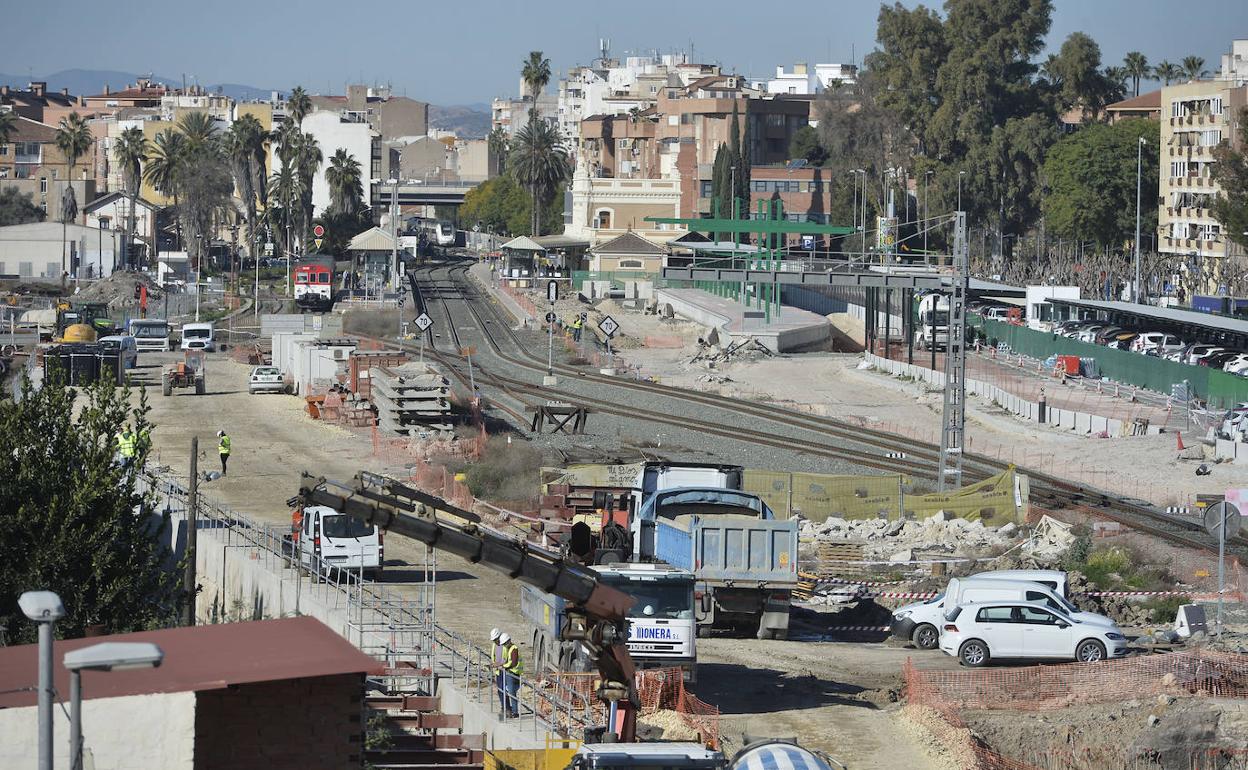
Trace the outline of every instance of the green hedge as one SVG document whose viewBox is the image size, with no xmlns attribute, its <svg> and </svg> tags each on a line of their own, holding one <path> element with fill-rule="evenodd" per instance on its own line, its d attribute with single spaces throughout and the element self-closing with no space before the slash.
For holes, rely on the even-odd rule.
<svg viewBox="0 0 1248 770">
<path fill-rule="evenodd" d="M 968 313 L 968 323 L 990 344 L 1007 344 L 1012 351 L 1043 360 L 1053 355 L 1073 355 L 1097 360 L 1100 375 L 1114 381 L 1137 386 L 1168 395 L 1172 385 L 1187 381 L 1198 397 L 1206 400 L 1210 407 L 1227 408 L 1240 401 L 1248 401 L 1248 379 L 1207 367 L 1182 364 L 1151 356 L 1110 348 L 1020 326 L 985 319 Z"/>
</svg>

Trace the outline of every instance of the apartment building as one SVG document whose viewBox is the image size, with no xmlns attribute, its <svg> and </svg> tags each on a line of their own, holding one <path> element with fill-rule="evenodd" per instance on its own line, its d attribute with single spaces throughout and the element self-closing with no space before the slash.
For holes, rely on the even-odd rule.
<svg viewBox="0 0 1248 770">
<path fill-rule="evenodd" d="M 45 81 L 33 81 L 24 89 L 16 88 L 6 85 L 0 85 L 0 110 L 7 109 L 22 117 L 41 122 L 52 124 L 59 122 L 60 117 L 76 108 L 81 108 L 78 97 L 69 95 L 68 89 L 63 89 L 59 92 L 49 92 Z"/>
<path fill-rule="evenodd" d="M 0 144 L 0 184 L 6 187 L 15 187 L 23 194 L 30 194 L 35 204 L 41 206 L 51 219 L 60 218 L 62 198 L 66 184 L 71 183 L 70 168 L 66 158 L 55 144 L 56 127 L 23 117 L 17 117 L 11 134 L 7 143 Z M 74 164 L 72 179 L 76 203 L 80 209 L 96 195 L 95 169 L 92 163 L 93 149 L 89 151 Z"/>
<path fill-rule="evenodd" d="M 1212 176 L 1214 161 L 1212 149 L 1225 140 L 1240 148 L 1237 114 L 1248 102 L 1248 86 L 1237 86 L 1227 81 L 1214 80 L 1184 83 L 1166 87 L 1161 90 L 1161 140 L 1158 247 L 1161 252 L 1204 258 L 1244 256 L 1244 250 L 1223 236 L 1221 224 L 1213 218 L 1210 206 L 1220 190 Z"/>
<path fill-rule="evenodd" d="M 1221 56 L 1221 65 L 1219 75 L 1219 80 L 1228 81 L 1234 85 L 1243 85 L 1248 82 L 1248 39 L 1241 39 L 1232 41 L 1231 51 Z"/>
<path fill-rule="evenodd" d="M 346 95 L 314 95 L 310 97 L 314 112 L 323 111 L 345 114 L 350 122 L 367 124 L 384 140 L 393 140 L 400 137 L 421 136 L 429 134 L 428 117 L 428 104 L 403 96 L 394 95 L 389 87 L 371 86 L 355 84 L 347 86 Z"/>
<path fill-rule="evenodd" d="M 492 100 L 491 105 L 492 129 L 499 129 L 510 139 L 528 123 L 530 110 L 536 109 L 539 119 L 553 126 L 559 126 L 558 98 L 555 94 L 543 93 L 535 100 L 528 98 L 499 97 Z"/>
<path fill-rule="evenodd" d="M 118 91 L 113 91 L 106 85 L 103 92 L 95 95 L 82 97 L 81 102 L 88 111 L 99 113 L 115 112 L 123 108 L 143 108 L 160 109 L 165 96 L 174 92 L 169 87 L 146 78 L 140 78 L 138 82 Z"/>
<path fill-rule="evenodd" d="M 752 85 L 757 89 L 769 94 L 816 95 L 838 84 L 851 84 L 856 82 L 858 68 L 854 65 L 833 63 L 816 64 L 812 67 L 804 62 L 797 62 L 791 71 L 786 71 L 783 65 L 777 66 L 774 77 L 764 80 L 755 80 Z"/>
</svg>

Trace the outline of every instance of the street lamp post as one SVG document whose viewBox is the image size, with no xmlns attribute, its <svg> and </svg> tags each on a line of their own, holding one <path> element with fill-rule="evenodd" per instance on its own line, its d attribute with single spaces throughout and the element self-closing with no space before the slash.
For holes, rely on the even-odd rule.
<svg viewBox="0 0 1248 770">
<path fill-rule="evenodd" d="M 133 643 L 105 642 L 65 653 L 63 664 L 70 672 L 71 730 L 70 770 L 83 770 L 83 750 L 81 708 L 82 695 L 81 688 L 81 674 L 83 670 L 106 671 L 159 667 L 163 660 L 163 651 L 154 643 Z"/>
<path fill-rule="evenodd" d="M 1141 207 L 1142 150 L 1147 141 L 1140 136 L 1137 146 L 1137 188 L 1136 211 L 1134 268 L 1135 276 L 1133 294 L 1133 298 L 1136 303 L 1141 303 L 1141 256 L 1140 251 Z"/>
<path fill-rule="evenodd" d="M 26 591 L 19 598 L 19 607 L 29 620 L 39 623 L 38 634 L 39 643 L 38 677 L 38 770 L 53 770 L 53 726 L 52 715 L 53 693 L 53 625 L 66 614 L 59 595 L 50 591 Z"/>
<path fill-rule="evenodd" d="M 958 211 L 962 211 L 962 180 L 966 173 L 965 171 L 958 171 Z"/>
<path fill-rule="evenodd" d="M 927 260 L 928 242 L 928 232 L 929 224 L 928 219 L 929 215 L 928 202 L 928 190 L 930 177 L 934 172 L 930 169 L 925 171 L 924 180 L 923 220 L 923 246 L 925 254 L 925 261 Z"/>
<path fill-rule="evenodd" d="M 853 191 L 852 212 L 854 227 L 854 231 L 857 232 L 858 226 L 858 176 L 857 178 L 858 169 L 849 171 L 853 177 Z"/>
</svg>

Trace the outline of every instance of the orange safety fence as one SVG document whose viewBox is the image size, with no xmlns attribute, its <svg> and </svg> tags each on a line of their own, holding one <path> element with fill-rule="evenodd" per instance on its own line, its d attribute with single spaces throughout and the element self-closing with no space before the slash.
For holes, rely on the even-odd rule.
<svg viewBox="0 0 1248 770">
<path fill-rule="evenodd" d="M 1106 661 L 1097 663 L 954 671 L 918 670 L 908 662 L 904 670 L 906 694 L 911 703 L 930 705 L 936 703 L 951 704 L 958 708 L 1034 711 L 1064 708 L 1076 703 L 1103 703 L 1164 693 L 1209 695 L 1217 697 L 1248 698 L 1248 655 L 1204 650 L 1198 650 Z"/>
<path fill-rule="evenodd" d="M 634 678 L 640 705 L 639 716 L 651 715 L 661 711 L 675 711 L 686 725 L 698 734 L 700 742 L 717 748 L 720 740 L 719 709 L 700 700 L 685 688 L 683 673 L 680 668 L 663 668 L 638 671 Z M 606 705 L 597 699 L 596 692 L 599 679 L 596 673 L 561 673 L 549 674 L 545 679 L 557 696 L 566 698 L 570 695 L 600 722 L 606 720 Z"/>
</svg>

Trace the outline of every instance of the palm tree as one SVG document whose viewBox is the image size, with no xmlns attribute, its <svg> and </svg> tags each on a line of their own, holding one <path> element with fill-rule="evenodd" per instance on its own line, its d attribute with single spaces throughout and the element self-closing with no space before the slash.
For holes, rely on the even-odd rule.
<svg viewBox="0 0 1248 770">
<path fill-rule="evenodd" d="M 186 142 L 185 135 L 171 128 L 166 128 L 155 137 L 150 147 L 146 166 L 143 170 L 143 178 L 157 191 L 166 196 L 172 197 L 174 204 L 176 229 L 179 249 L 182 248 L 181 213 L 178 203 L 178 194 L 177 179 L 186 151 Z"/>
<path fill-rule="evenodd" d="M 567 153 L 555 128 L 531 115 L 529 122 L 515 136 L 509 165 L 518 182 L 530 191 L 532 208 L 531 213 L 531 235 L 540 235 L 541 214 L 547 201 L 559 185 L 567 181 L 572 173 Z"/>
<path fill-rule="evenodd" d="M 1153 68 L 1153 77 L 1158 80 L 1162 81 L 1165 86 L 1169 86 L 1171 82 L 1178 79 L 1182 74 L 1181 68 L 1167 60 L 1163 60 Z"/>
<path fill-rule="evenodd" d="M 268 196 L 270 200 L 282 202 L 280 206 L 270 206 L 267 210 L 272 226 L 278 229 L 279 234 L 283 232 L 289 234 L 292 223 L 291 208 L 294 200 L 301 196 L 300 182 L 294 168 L 289 164 L 284 164 L 268 179 Z M 286 251 L 290 249 L 289 236 L 286 240 Z"/>
<path fill-rule="evenodd" d="M 126 261 L 129 262 L 130 248 L 135 239 L 135 218 L 136 204 L 140 181 L 142 177 L 142 164 L 146 157 L 148 149 L 148 143 L 140 127 L 129 127 L 122 132 L 114 149 L 115 154 L 123 172 L 123 184 L 130 201 L 130 212 L 127 222 L 128 228 Z"/>
<path fill-rule="evenodd" d="M 287 110 L 290 122 L 296 128 L 300 127 L 302 120 L 311 110 L 312 105 L 309 97 L 306 91 L 300 86 L 296 86 L 292 90 L 287 102 Z"/>
<path fill-rule="evenodd" d="M 76 218 L 77 212 L 76 200 L 72 191 L 72 182 L 77 161 L 91 146 L 94 140 L 86 121 L 75 112 L 62 118 L 54 136 L 55 145 L 65 158 L 68 167 L 66 185 L 69 191 L 63 195 L 61 218 L 63 225 L 62 278 L 66 275 L 67 230 L 66 226 L 69 218 Z"/>
<path fill-rule="evenodd" d="M 1204 67 L 1205 61 L 1202 57 L 1196 56 L 1186 56 L 1182 61 L 1180 65 L 1183 76 L 1190 81 L 1198 80 L 1204 77 L 1208 74 Z"/>
<path fill-rule="evenodd" d="M 0 112 L 0 145 L 4 145 L 8 143 L 12 134 L 16 129 L 17 119 L 17 114 L 11 111 Z"/>
<path fill-rule="evenodd" d="M 194 154 L 206 149 L 216 149 L 212 147 L 215 141 L 215 126 L 211 117 L 205 112 L 194 111 L 186 113 L 179 122 L 177 127 L 184 134 L 186 141 L 186 149 L 188 153 Z"/>
<path fill-rule="evenodd" d="M 1136 51 L 1132 51 L 1127 53 L 1124 59 L 1124 66 L 1128 76 L 1132 79 L 1133 91 L 1133 96 L 1139 96 L 1140 86 L 1140 79 L 1148 77 L 1150 71 L 1146 57 L 1143 53 Z"/>
<path fill-rule="evenodd" d="M 543 51 L 531 51 L 522 65 L 521 75 L 528 89 L 530 98 L 536 101 L 550 80 L 551 76 L 550 60 L 543 57 Z"/>
<path fill-rule="evenodd" d="M 326 181 L 331 193 L 331 207 L 337 214 L 354 215 L 358 210 L 358 204 L 363 195 L 360 163 L 343 148 L 339 148 L 331 158 L 330 163 L 325 172 Z"/>
<path fill-rule="evenodd" d="M 238 196 L 242 202 L 247 225 L 248 242 L 254 245 L 258 242 L 257 209 L 257 197 L 263 201 L 267 199 L 264 188 L 265 170 L 264 165 L 265 157 L 264 146 L 266 138 L 263 127 L 253 115 L 244 115 L 234 122 L 225 136 L 224 147 L 235 180 Z M 248 248 L 250 254 L 255 248 Z"/>
</svg>

